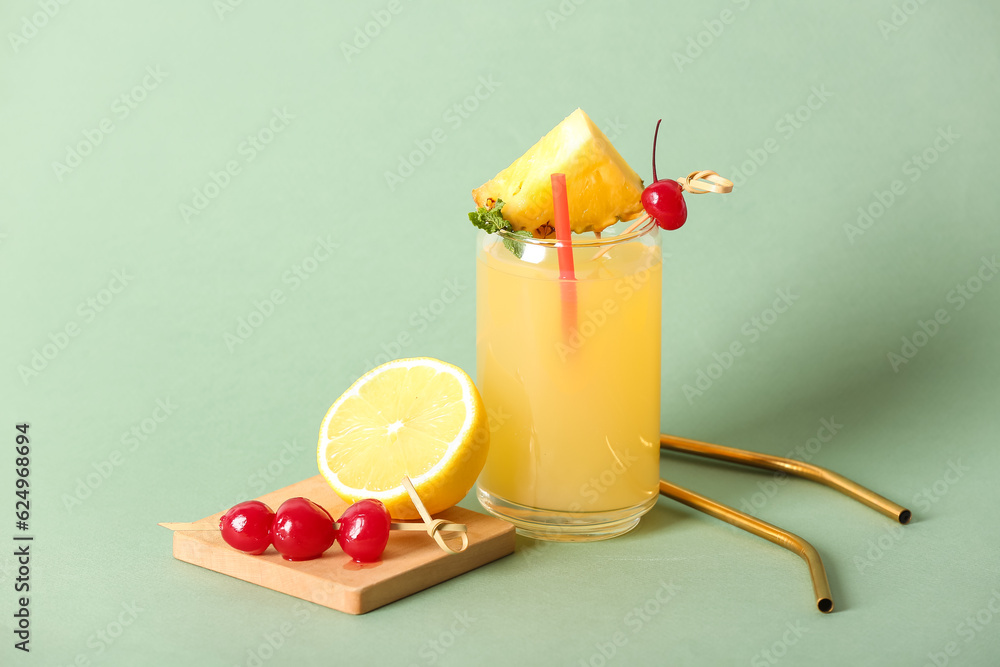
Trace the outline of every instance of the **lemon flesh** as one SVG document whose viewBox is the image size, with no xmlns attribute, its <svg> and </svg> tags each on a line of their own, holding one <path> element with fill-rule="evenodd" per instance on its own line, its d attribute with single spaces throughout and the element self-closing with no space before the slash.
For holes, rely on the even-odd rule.
<svg viewBox="0 0 1000 667">
<path fill-rule="evenodd" d="M 483 401 L 470 377 L 461 369 L 436 359 L 417 358 L 393 361 L 373 369 L 358 380 L 332 405 L 322 423 L 319 436 L 318 461 L 320 472 L 338 495 L 349 504 L 368 497 L 382 501 L 394 519 L 410 519 L 420 517 L 401 483 L 404 475 L 410 478 L 419 496 L 431 514 L 444 510 L 460 501 L 474 484 L 485 462 L 489 441 L 489 429 Z"/>
<path fill-rule="evenodd" d="M 577 109 L 509 166 L 492 179 L 473 191 L 473 197 L 478 207 L 489 206 L 489 200 L 501 199 L 506 203 L 501 214 L 517 230 L 534 231 L 553 220 L 553 210 L 550 174 L 565 173 L 571 225 L 574 232 L 600 231 L 620 220 L 631 220 L 642 212 L 641 198 L 643 183 L 639 176 L 626 162 L 605 135 L 581 109 Z"/>
</svg>

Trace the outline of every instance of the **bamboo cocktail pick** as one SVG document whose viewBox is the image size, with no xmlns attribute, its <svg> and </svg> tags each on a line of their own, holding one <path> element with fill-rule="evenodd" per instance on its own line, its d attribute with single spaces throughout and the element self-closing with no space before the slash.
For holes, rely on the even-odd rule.
<svg viewBox="0 0 1000 667">
<path fill-rule="evenodd" d="M 460 553 L 468 547 L 467 525 L 463 524 L 456 524 L 447 522 L 441 519 L 432 519 L 430 515 L 413 486 L 408 476 L 404 476 L 402 482 L 422 519 L 423 523 L 391 523 L 391 530 L 425 530 L 432 537 L 442 550 L 451 553 Z M 461 548 L 454 548 L 446 544 L 441 532 L 459 532 L 461 537 Z"/>
<path fill-rule="evenodd" d="M 723 194 L 731 192 L 734 184 L 729 180 L 710 170 L 690 172 L 688 176 L 676 179 L 684 191 L 694 194 L 716 193 Z M 652 218 L 648 214 L 639 217 L 634 222 L 621 232 L 620 236 L 624 236 L 633 232 Z M 596 252 L 590 261 L 597 260 L 613 247 L 609 245 Z"/>
</svg>

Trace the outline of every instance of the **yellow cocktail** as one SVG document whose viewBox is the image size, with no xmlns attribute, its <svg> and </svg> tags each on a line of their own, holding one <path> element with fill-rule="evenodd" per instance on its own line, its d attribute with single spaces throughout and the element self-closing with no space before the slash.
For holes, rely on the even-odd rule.
<svg viewBox="0 0 1000 667">
<path fill-rule="evenodd" d="M 512 236 L 480 233 L 477 239 L 477 383 L 491 418 L 491 443 L 487 462 L 479 480 L 479 498 L 486 509 L 516 524 L 521 533 L 545 539 L 570 540 L 602 539 L 627 532 L 656 501 L 659 472 L 661 254 L 657 227 L 650 221 L 628 234 L 616 237 L 611 227 L 599 241 L 592 235 L 573 235 L 575 281 L 561 280 L 555 240 L 516 237 L 521 257 L 511 250 Z"/>
</svg>

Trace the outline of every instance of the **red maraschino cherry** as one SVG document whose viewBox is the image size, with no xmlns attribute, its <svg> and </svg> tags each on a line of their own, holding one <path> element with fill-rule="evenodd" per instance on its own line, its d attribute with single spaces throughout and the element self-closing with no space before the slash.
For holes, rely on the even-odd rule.
<svg viewBox="0 0 1000 667">
<path fill-rule="evenodd" d="M 238 550 L 249 554 L 258 555 L 263 553 L 271 543 L 271 530 L 276 514 L 265 504 L 259 501 L 253 500 L 239 503 L 228 510 L 220 519 L 220 530 L 223 538 L 229 545 Z"/>
<path fill-rule="evenodd" d="M 357 562 L 374 562 L 379 560 L 387 544 L 391 527 L 391 517 L 384 505 L 377 499 L 365 499 L 352 504 L 339 519 L 339 534 L 337 539 L 343 551 Z"/>
<path fill-rule="evenodd" d="M 272 542 L 280 554 L 288 561 L 300 561 L 313 559 L 322 555 L 337 539 L 337 532 L 332 517 L 323 507 L 305 498 L 297 497 L 283 502 L 276 513 L 272 532 Z"/>
<path fill-rule="evenodd" d="M 662 119 L 657 122 L 654 134 L 652 165 L 654 182 L 645 188 L 641 196 L 641 202 L 646 213 L 653 218 L 659 227 L 666 230 L 677 230 L 685 223 L 687 215 L 686 204 L 683 197 L 683 188 L 676 180 L 658 180 L 656 170 L 656 150 L 658 131 Z"/>
</svg>

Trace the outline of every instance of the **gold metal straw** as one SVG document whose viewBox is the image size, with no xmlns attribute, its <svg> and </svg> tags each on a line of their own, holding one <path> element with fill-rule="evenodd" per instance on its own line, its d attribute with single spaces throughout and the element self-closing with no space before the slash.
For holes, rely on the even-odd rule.
<svg viewBox="0 0 1000 667">
<path fill-rule="evenodd" d="M 911 511 L 838 474 L 819 466 L 795 460 L 673 436 L 661 434 L 660 443 L 663 449 L 778 471 L 819 482 L 863 503 L 902 524 L 907 524 L 911 518 Z M 659 489 L 661 494 L 728 523 L 764 538 L 799 555 L 808 564 L 819 611 L 829 613 L 834 607 L 825 570 L 818 552 L 811 544 L 796 535 L 744 513 L 661 479 Z"/>
<path fill-rule="evenodd" d="M 834 606 L 825 570 L 820 556 L 814 547 L 805 540 L 789 532 L 679 486 L 672 484 L 661 479 L 659 485 L 660 494 L 768 540 L 797 554 L 805 561 L 808 566 L 816 598 L 817 609 L 823 613 L 829 613 Z"/>
<path fill-rule="evenodd" d="M 830 470 L 797 460 L 780 457 L 673 436 L 661 434 L 660 439 L 661 448 L 673 451 L 742 464 L 755 467 L 783 472 L 815 481 L 832 488 L 850 497 L 903 524 L 907 524 L 911 518 L 911 511 L 876 493 Z"/>
</svg>

